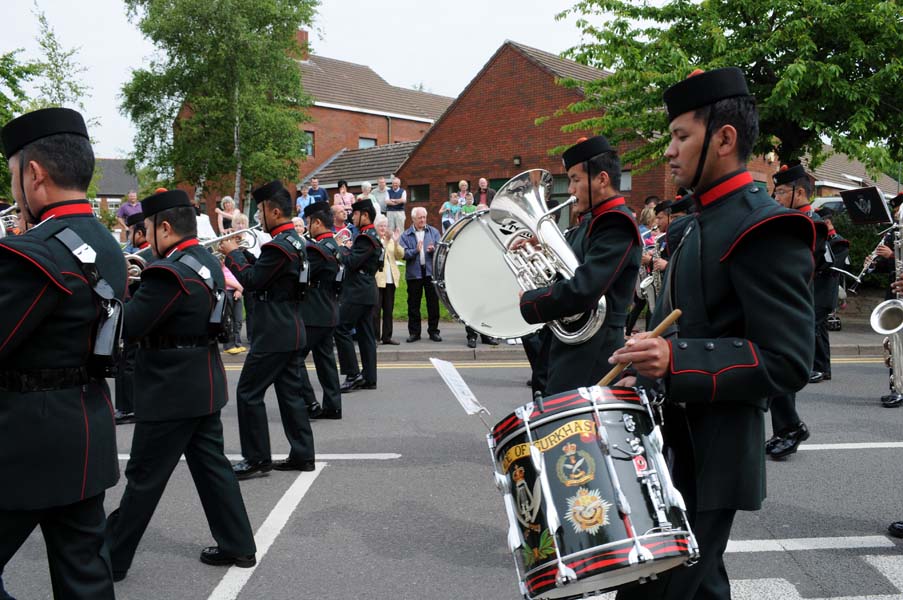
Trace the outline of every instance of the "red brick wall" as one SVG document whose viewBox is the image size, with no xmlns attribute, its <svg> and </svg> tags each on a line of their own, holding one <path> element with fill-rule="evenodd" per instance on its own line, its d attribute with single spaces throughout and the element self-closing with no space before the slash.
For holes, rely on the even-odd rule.
<svg viewBox="0 0 903 600">
<path fill-rule="evenodd" d="M 428 184 L 430 188 L 429 223 L 439 226 L 438 209 L 446 199 L 446 183 L 466 178 L 474 189 L 479 178 L 507 179 L 525 170 L 537 168 L 546 169 L 556 176 L 565 174 L 559 155 L 550 156 L 547 151 L 559 145 L 569 145 L 591 132 L 561 132 L 561 126 L 574 121 L 576 116 L 570 114 L 550 119 L 537 127 L 534 121 L 583 98 L 580 92 L 555 85 L 554 77 L 509 46 L 502 49 L 493 62 L 465 91 L 441 121 L 437 123 L 399 172 L 403 187 Z M 656 169 L 633 179 L 633 191 L 627 196 L 632 205 L 639 205 L 646 195 L 666 193 L 664 171 Z M 514 156 L 521 156 L 521 165 L 517 168 L 513 163 Z"/>
<path fill-rule="evenodd" d="M 302 163 L 298 178 L 302 179 L 343 148 L 357 149 L 360 137 L 376 139 L 378 145 L 400 142 L 417 141 L 421 139 L 431 126 L 427 123 L 391 118 L 391 126 L 386 117 L 314 106 L 308 109 L 312 121 L 302 124 L 303 130 L 314 132 L 314 154 Z M 391 127 L 391 140 L 389 136 L 389 127 Z"/>
</svg>

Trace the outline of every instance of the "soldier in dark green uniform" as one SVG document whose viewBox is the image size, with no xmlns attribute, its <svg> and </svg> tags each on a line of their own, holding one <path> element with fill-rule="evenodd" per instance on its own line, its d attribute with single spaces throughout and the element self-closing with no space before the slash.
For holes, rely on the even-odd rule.
<svg viewBox="0 0 903 600">
<path fill-rule="evenodd" d="M 253 191 L 252 195 L 257 202 L 262 226 L 274 239 L 261 247 L 260 257 L 253 265 L 249 264 L 234 238 L 222 241 L 219 248 L 226 255 L 225 264 L 254 299 L 254 341 L 243 367 L 237 389 L 238 422 L 243 460 L 233 466 L 239 480 L 267 474 L 271 469 L 310 471 L 315 469 L 314 439 L 307 411 L 301 395 L 300 370 L 305 368 L 302 357 L 306 334 L 301 312 L 301 302 L 309 273 L 304 242 L 295 230 L 292 221 L 293 202 L 289 193 L 279 181 L 273 181 Z M 272 462 L 267 415 L 264 400 L 266 391 L 272 384 L 275 388 L 283 428 L 290 444 L 289 457 L 284 460 Z"/>
<path fill-rule="evenodd" d="M 26 222 L 33 225 L 24 235 L 0 239 L 0 365 L 0 479 L 5 483 L 0 499 L 0 572 L 35 528 L 40 525 L 46 546 L 54 598 L 113 599 L 114 593 L 108 551 L 104 541 L 105 516 L 103 505 L 105 490 L 116 484 L 119 474 L 114 425 L 105 365 L 97 362 L 104 306 L 114 306 L 125 297 L 126 267 L 121 249 L 93 213 L 85 193 L 94 172 L 94 156 L 82 115 L 69 109 L 53 108 L 28 113 L 6 124 L 0 136 L 12 176 L 11 189 Z"/>
<path fill-rule="evenodd" d="M 675 329 L 665 338 L 649 338 L 646 332 L 633 337 L 613 358 L 613 362 L 632 362 L 643 385 L 662 385 L 667 397 L 663 408 L 666 453 L 674 458 L 673 480 L 685 499 L 701 554 L 697 564 L 661 573 L 656 581 L 622 587 L 617 599 L 729 599 L 731 595 L 723 558 L 736 510 L 759 510 L 765 496 L 764 417 L 768 397 L 801 389 L 808 380 L 814 345 L 814 317 L 809 286 L 812 270 L 814 233 L 812 221 L 800 212 L 781 208 L 755 184 L 745 165 L 758 134 L 758 116 L 741 70 L 729 68 L 697 73 L 665 91 L 672 140 L 665 154 L 676 185 L 691 188 L 699 210 L 676 248 L 672 248 L 665 286 L 651 323 L 656 326 L 674 307 L 684 311 Z M 618 384 L 633 385 L 634 377 L 627 377 Z"/>
<path fill-rule="evenodd" d="M 828 268 L 821 273 L 816 273 L 815 283 L 816 339 L 815 356 L 810 383 L 832 380 L 829 333 L 829 317 L 837 309 L 839 288 L 842 282 L 842 274 L 837 270 Z M 821 218 L 827 228 L 827 243 L 834 266 L 849 271 L 849 241 L 839 235 L 833 225 L 833 211 L 826 206 L 817 211 L 817 216 Z"/>
<path fill-rule="evenodd" d="M 344 266 L 340 269 L 341 252 L 333 233 L 334 218 L 327 202 L 310 203 L 305 209 L 303 216 L 308 222 L 311 241 L 307 241 L 307 253 L 310 264 L 310 286 L 307 296 L 301 306 L 306 332 L 306 344 L 302 354 L 302 361 L 312 352 L 317 374 L 323 393 L 322 407 L 317 401 L 305 368 L 301 371 L 302 395 L 311 417 L 323 419 L 341 419 L 341 393 L 334 353 L 333 335 L 338 321 L 337 295 L 344 273 Z"/>
<path fill-rule="evenodd" d="M 383 248 L 372 222 L 375 217 L 375 210 L 370 200 L 363 200 L 352 204 L 352 222 L 361 232 L 355 237 L 351 249 L 343 249 L 343 261 L 346 273 L 341 295 L 339 325 L 335 333 L 335 338 L 341 370 L 347 377 L 341 388 L 342 392 L 349 392 L 358 389 L 376 389 L 377 381 L 376 341 L 372 315 L 373 307 L 378 303 L 378 292 L 374 274 L 383 267 Z M 363 372 L 359 367 L 352 338 L 352 330 L 355 330 L 360 350 Z"/>
<path fill-rule="evenodd" d="M 219 262 L 198 242 L 195 212 L 185 191 L 177 190 L 158 193 L 142 200 L 142 209 L 152 248 L 160 259 L 143 270 L 141 285 L 126 306 L 125 337 L 138 343 L 135 385 L 142 392 L 135 397 L 136 422 L 130 457 L 126 469 L 127 485 L 118 509 L 109 516 L 108 529 L 114 580 L 124 580 L 140 541 L 170 477 L 184 453 L 216 545 L 202 550 L 200 560 L 206 564 L 250 567 L 256 564 L 254 538 L 236 478 L 224 453 L 223 431 L 220 412 L 228 399 L 227 382 L 217 343 L 217 327 L 210 322 L 221 317 L 223 304 L 217 302 L 217 294 L 225 295 L 225 284 Z"/>
<path fill-rule="evenodd" d="M 137 344 L 133 341 L 125 340 L 119 369 L 115 381 L 115 409 L 114 417 L 117 425 L 134 422 L 134 381 L 135 359 L 137 351 Z M 137 250 L 134 254 L 141 258 L 147 264 L 153 260 L 152 249 L 146 237 L 143 213 L 139 212 L 128 216 L 126 223 L 129 228 L 129 237 Z M 138 288 L 139 282 L 130 279 L 129 286 L 129 297 L 134 296 Z"/>
<path fill-rule="evenodd" d="M 624 328 L 638 273 L 642 244 L 635 220 L 618 190 L 621 175 L 620 162 L 616 152 L 603 136 L 597 136 L 574 145 L 563 153 L 563 160 L 569 179 L 569 193 L 577 197 L 575 212 L 579 215 L 580 225 L 568 234 L 568 241 L 580 264 L 571 279 L 562 279 L 551 286 L 523 292 L 520 301 L 521 314 L 528 323 L 543 323 L 591 311 L 604 295 L 607 303 L 607 310 L 603 324 L 592 338 L 580 344 L 567 344 L 550 333 L 549 366 L 545 394 L 552 394 L 596 383 L 610 367 L 607 360 L 624 342 Z"/>
<path fill-rule="evenodd" d="M 800 211 L 813 221 L 816 233 L 815 252 L 815 271 L 810 287 L 814 294 L 816 339 L 819 326 L 818 318 L 822 318 L 824 327 L 827 328 L 827 319 L 830 309 L 819 311 L 819 304 L 825 304 L 824 296 L 831 294 L 826 288 L 826 282 L 831 273 L 830 268 L 831 262 L 826 259 L 825 247 L 828 229 L 819 216 L 812 211 L 810 200 L 813 189 L 813 179 L 809 177 L 802 165 L 791 167 L 783 166 L 773 177 L 774 187 L 773 196 L 777 202 L 786 208 Z M 766 441 L 765 451 L 768 456 L 777 460 L 783 459 L 796 452 L 800 444 L 810 437 L 809 429 L 799 416 L 796 406 L 796 392 L 789 392 L 772 397 L 770 406 L 773 436 Z M 836 285 L 833 293 L 836 298 Z"/>
</svg>

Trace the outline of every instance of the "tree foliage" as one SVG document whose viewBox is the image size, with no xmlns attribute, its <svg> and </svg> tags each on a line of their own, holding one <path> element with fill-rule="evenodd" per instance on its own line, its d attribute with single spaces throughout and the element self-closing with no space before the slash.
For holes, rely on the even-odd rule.
<svg viewBox="0 0 903 600">
<path fill-rule="evenodd" d="M 759 107 L 761 136 L 754 150 L 763 154 L 774 150 L 785 163 L 809 154 L 816 165 L 824 158 L 822 137 L 828 138 L 834 148 L 864 162 L 874 171 L 887 171 L 903 158 L 903 100 L 899 99 L 903 72 L 903 4 L 890 0 L 582 0 L 558 18 L 577 14 L 584 41 L 564 53 L 578 62 L 609 71 L 610 75 L 592 83 L 568 81 L 563 84 L 585 89 L 585 99 L 566 109 L 576 114 L 605 112 L 603 116 L 585 116 L 567 129 L 601 131 L 615 140 L 653 140 L 624 156 L 626 162 L 648 167 L 660 159 L 667 141 L 667 119 L 663 111 L 662 92 L 697 68 L 737 66 L 744 70 Z"/>
<path fill-rule="evenodd" d="M 318 0 L 125 0 L 130 15 L 145 36 L 154 43 L 158 51 L 145 68 L 134 70 L 130 81 L 123 88 L 122 109 L 136 125 L 135 163 L 150 167 L 164 179 L 176 179 L 205 187 L 238 172 L 248 183 L 297 177 L 299 163 L 304 157 L 306 135 L 298 125 L 307 119 L 302 108 L 310 104 L 301 87 L 296 31 L 311 23 Z"/>
<path fill-rule="evenodd" d="M 33 78 L 39 70 L 37 64 L 22 62 L 18 56 L 21 50 L 15 50 L 0 55 L 0 126 L 8 122 L 23 112 L 25 106 L 28 102 L 28 97 L 23 85 Z M 0 199 L 11 200 L 12 196 L 10 188 L 11 176 L 5 158 L 0 160 Z"/>
</svg>

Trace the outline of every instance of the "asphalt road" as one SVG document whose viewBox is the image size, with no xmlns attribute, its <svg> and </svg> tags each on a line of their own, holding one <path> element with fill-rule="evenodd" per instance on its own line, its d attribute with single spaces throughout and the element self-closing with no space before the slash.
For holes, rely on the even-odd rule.
<svg viewBox="0 0 903 600">
<path fill-rule="evenodd" d="M 519 595 L 511 558 L 505 549 L 506 525 L 501 498 L 493 485 L 484 425 L 475 417 L 467 417 L 430 365 L 392 364 L 380 368 L 379 390 L 345 395 L 344 420 L 314 423 L 319 465 L 315 473 L 279 473 L 242 483 L 242 492 L 259 542 L 272 540 L 254 571 L 208 567 L 196 560 L 202 547 L 213 543 L 185 463 L 178 467 L 145 535 L 128 578 L 116 587 L 121 599 L 264 599 L 268 600 L 331 599 L 518 599 Z M 800 412 L 814 433 L 807 446 L 784 463 L 768 463 L 768 499 L 763 511 L 738 515 L 727 560 L 736 598 L 788 600 L 822 598 L 889 600 L 903 598 L 903 548 L 883 533 L 889 521 L 903 518 L 903 410 L 882 408 L 876 399 L 884 392 L 886 371 L 877 361 L 835 362 L 833 381 L 810 386 L 799 396 Z M 526 363 L 478 364 L 462 364 L 461 373 L 496 422 L 528 398 Z M 7 567 L 4 579 L 9 591 L 20 600 L 51 597 L 43 542 L 37 530 Z M 239 453 L 234 401 L 223 411 L 227 453 Z M 287 451 L 273 396 L 269 406 L 274 453 Z M 120 453 L 128 453 L 133 425 L 118 427 Z M 107 511 L 115 509 L 125 484 L 124 478 L 106 497 Z M 240 365 L 230 365 L 229 376 L 234 389 Z M 872 447 L 881 443 L 896 443 L 896 447 Z"/>
</svg>

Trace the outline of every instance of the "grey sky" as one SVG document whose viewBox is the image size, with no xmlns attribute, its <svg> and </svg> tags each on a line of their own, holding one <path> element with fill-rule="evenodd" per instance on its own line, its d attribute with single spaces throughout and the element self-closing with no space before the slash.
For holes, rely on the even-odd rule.
<svg viewBox="0 0 903 600">
<path fill-rule="evenodd" d="M 557 23 L 553 15 L 573 4 L 572 0 L 459 0 L 449 3 L 430 0 L 388 0 L 364 2 L 352 0 L 325 0 L 321 6 L 310 39 L 314 54 L 368 65 L 392 85 L 407 87 L 422 83 L 427 91 L 450 96 L 458 95 L 506 38 L 555 53 L 576 44 L 579 36 L 573 19 Z M 100 129 L 91 132 L 97 143 L 95 149 L 99 157 L 125 157 L 131 150 L 134 131 L 128 119 L 119 114 L 117 97 L 132 68 L 138 68 L 154 49 L 127 20 L 122 0 L 38 0 L 64 48 L 81 47 L 77 60 L 87 69 L 82 80 L 92 88 L 92 96 L 86 103 L 89 116 L 100 118 Z M 4 2 L 5 32 L 0 52 L 22 47 L 26 58 L 38 58 L 37 32 L 38 28 L 31 1 Z"/>
</svg>

